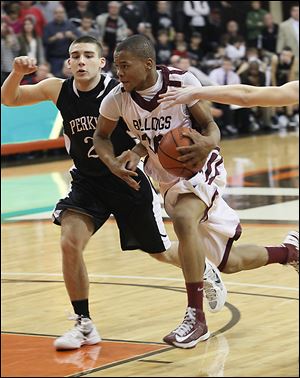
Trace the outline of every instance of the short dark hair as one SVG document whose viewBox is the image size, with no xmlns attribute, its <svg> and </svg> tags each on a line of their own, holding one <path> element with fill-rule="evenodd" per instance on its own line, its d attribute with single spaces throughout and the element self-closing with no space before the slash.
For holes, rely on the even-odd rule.
<svg viewBox="0 0 300 378">
<path fill-rule="evenodd" d="M 84 35 L 86 36 L 82 36 L 74 40 L 71 44 L 69 48 L 69 52 L 71 48 L 74 44 L 84 43 L 88 43 L 95 44 L 97 47 L 98 48 L 99 56 L 102 56 L 103 52 L 103 48 L 101 43 L 95 38 L 89 35 Z"/>
<path fill-rule="evenodd" d="M 115 49 L 115 53 L 119 52 L 123 50 L 129 51 L 132 54 L 140 58 L 145 59 L 152 58 L 150 59 L 156 60 L 156 55 L 154 46 L 148 38 L 142 35 L 133 35 L 122 41 L 117 45 Z"/>
</svg>

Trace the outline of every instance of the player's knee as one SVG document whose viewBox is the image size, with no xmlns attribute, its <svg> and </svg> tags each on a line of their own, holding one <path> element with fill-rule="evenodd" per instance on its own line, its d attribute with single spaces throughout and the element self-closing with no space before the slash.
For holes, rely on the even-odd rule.
<svg viewBox="0 0 300 378">
<path fill-rule="evenodd" d="M 68 255 L 76 255 L 80 253 L 81 253 L 82 249 L 80 246 L 81 246 L 81 242 L 79 241 L 77 237 L 63 236 L 61 238 L 61 247 L 63 254 Z"/>
<path fill-rule="evenodd" d="M 187 214 L 182 212 L 178 212 L 173 215 L 172 219 L 174 227 L 174 228 L 177 234 L 187 234 L 193 232 L 197 230 L 197 223 L 195 219 L 192 218 L 190 214 Z"/>
</svg>

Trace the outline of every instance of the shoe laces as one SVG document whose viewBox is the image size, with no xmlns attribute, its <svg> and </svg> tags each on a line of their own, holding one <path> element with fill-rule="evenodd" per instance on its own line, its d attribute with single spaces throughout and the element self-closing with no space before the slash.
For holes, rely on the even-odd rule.
<svg viewBox="0 0 300 378">
<path fill-rule="evenodd" d="M 187 308 L 183 322 L 173 331 L 175 333 L 182 337 L 183 336 L 184 336 L 192 329 L 196 322 L 196 310 L 195 308 L 187 307 Z"/>
<path fill-rule="evenodd" d="M 208 267 L 210 268 L 205 271 L 205 276 L 203 277 L 204 281 L 204 291 L 205 295 L 208 300 L 208 301 L 212 301 L 216 300 L 217 294 L 216 290 L 213 285 L 210 281 L 211 281 L 215 282 L 216 280 L 217 275 L 213 269 L 214 268 Z"/>
<path fill-rule="evenodd" d="M 80 315 L 69 313 L 68 318 L 68 320 L 71 320 L 76 321 L 75 326 L 67 332 L 70 336 L 75 336 L 73 337 L 80 336 L 87 334 L 88 332 L 86 328 L 84 323 L 82 321 L 84 317 Z"/>
</svg>

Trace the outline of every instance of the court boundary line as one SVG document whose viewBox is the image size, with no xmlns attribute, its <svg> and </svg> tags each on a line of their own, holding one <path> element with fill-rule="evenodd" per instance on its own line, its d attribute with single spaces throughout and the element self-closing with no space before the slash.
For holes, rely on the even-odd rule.
<svg viewBox="0 0 300 378">
<path fill-rule="evenodd" d="M 150 276 L 140 276 L 120 275 L 98 274 L 89 274 L 89 277 L 100 278 L 123 279 L 128 279 L 135 280 L 139 279 L 144 280 L 156 280 L 167 281 L 184 282 L 183 278 L 156 277 Z M 272 285 L 254 284 L 250 283 L 244 283 L 228 281 L 224 281 L 224 285 L 232 285 L 248 287 L 266 288 L 278 290 L 299 291 L 299 288 L 295 287 L 282 286 Z M 63 277 L 63 275 L 58 273 L 43 273 L 25 272 L 1 272 L 1 276 L 35 276 L 58 277 Z"/>
</svg>

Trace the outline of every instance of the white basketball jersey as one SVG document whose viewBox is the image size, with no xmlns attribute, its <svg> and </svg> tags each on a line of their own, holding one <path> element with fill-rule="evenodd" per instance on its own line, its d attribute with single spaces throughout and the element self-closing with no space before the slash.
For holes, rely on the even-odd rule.
<svg viewBox="0 0 300 378">
<path fill-rule="evenodd" d="M 178 181 L 178 177 L 173 176 L 163 169 L 159 161 L 157 154 L 158 145 L 163 135 L 172 129 L 181 126 L 191 127 L 191 122 L 186 105 L 176 105 L 164 110 L 164 105 L 157 103 L 160 94 L 166 92 L 168 88 L 179 87 L 186 85 L 201 86 L 200 82 L 191 73 L 170 67 L 162 66 L 158 68 L 158 80 L 153 86 L 143 91 L 125 92 L 121 83 L 113 89 L 106 97 L 101 104 L 100 111 L 101 115 L 111 120 L 118 120 L 121 116 L 126 123 L 132 135 L 137 138 L 147 149 L 149 157 L 145 166 L 145 170 L 147 174 L 160 183 L 168 184 Z M 191 108 L 197 101 L 187 105 Z"/>
</svg>

